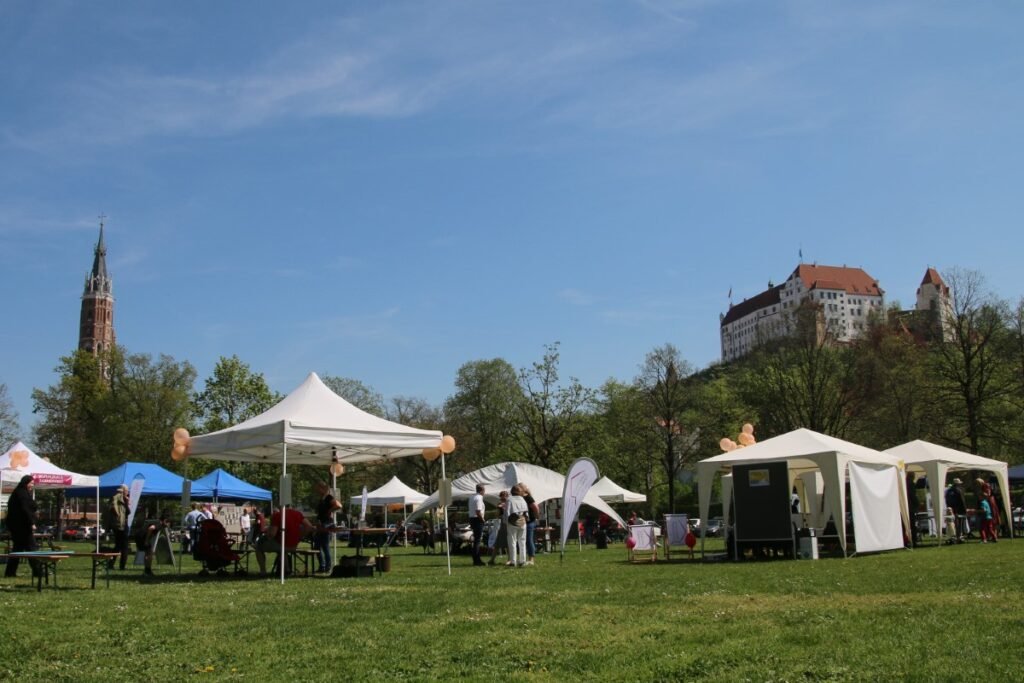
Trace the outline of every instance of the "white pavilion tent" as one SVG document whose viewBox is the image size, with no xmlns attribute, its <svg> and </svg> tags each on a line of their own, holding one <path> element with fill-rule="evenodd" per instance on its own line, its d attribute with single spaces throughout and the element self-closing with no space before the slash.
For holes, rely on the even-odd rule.
<svg viewBox="0 0 1024 683">
<path fill-rule="evenodd" d="M 396 504 L 409 505 L 418 505 L 424 502 L 428 496 L 415 490 L 404 483 L 396 476 L 382 486 L 367 493 L 367 506 L 384 506 Z M 363 498 L 361 494 L 351 497 L 350 502 L 354 504 L 361 504 Z"/>
<path fill-rule="evenodd" d="M 620 503 L 639 503 L 646 502 L 647 498 L 644 494 L 634 492 L 620 486 L 606 476 L 604 476 L 594 484 L 590 490 L 595 493 L 604 501 L 611 504 Z"/>
<path fill-rule="evenodd" d="M 191 455 L 208 459 L 230 461 L 277 463 L 282 466 L 282 476 L 286 475 L 288 463 L 328 466 L 334 463 L 358 463 L 421 455 L 425 448 L 439 448 L 442 437 L 441 431 L 418 429 L 386 420 L 361 410 L 330 390 L 315 373 L 310 373 L 303 383 L 266 412 L 226 429 L 192 438 L 189 445 Z M 282 494 L 283 504 L 290 504 L 289 498 Z M 284 562 L 281 562 L 281 579 L 284 580 Z"/>
<path fill-rule="evenodd" d="M 944 490 L 947 472 L 952 471 L 981 470 L 993 472 L 998 480 L 1003 506 L 1002 513 L 1010 528 L 1013 527 L 1007 463 L 920 440 L 916 440 L 888 449 L 884 452 L 903 460 L 908 471 L 923 472 L 927 479 L 937 537 L 941 540 L 944 529 L 943 519 L 945 514 Z"/>
<path fill-rule="evenodd" d="M 833 518 L 844 556 L 847 548 L 845 483 L 852 473 L 865 487 L 883 487 L 894 496 L 899 508 L 898 513 L 892 505 L 866 504 L 854 507 L 855 515 L 861 516 L 860 522 L 866 538 L 872 539 L 870 546 L 865 542 L 864 549 L 876 550 L 903 547 L 902 539 L 896 544 L 893 530 L 900 518 L 909 530 L 905 488 L 902 484 L 902 463 L 898 458 L 843 440 L 802 428 L 755 444 L 703 460 L 698 463 L 698 493 L 701 519 L 707 519 L 714 475 L 730 473 L 733 466 L 785 461 L 788 466 L 791 487 L 805 472 L 820 472 L 824 484 L 823 501 L 824 516 Z M 701 527 L 702 544 L 705 529 Z M 881 539 L 876 531 L 885 533 Z"/>
<path fill-rule="evenodd" d="M 10 447 L 0 458 L 0 492 L 9 493 L 25 475 L 32 475 L 36 489 L 64 489 L 77 486 L 96 489 L 97 515 L 99 511 L 99 476 L 85 475 L 65 470 L 37 455 L 23 443 L 19 441 Z M 96 534 L 97 549 L 99 542 L 99 534 Z"/>
<path fill-rule="evenodd" d="M 485 487 L 485 500 L 492 505 L 497 505 L 499 491 L 508 490 L 519 481 L 528 485 L 536 503 L 540 504 L 550 499 L 561 499 L 564 489 L 564 475 L 542 467 L 525 463 L 513 462 L 505 462 L 478 469 L 452 481 L 452 500 L 467 500 L 475 493 L 476 485 L 482 483 Z M 616 512 L 591 489 L 583 499 L 583 503 L 605 513 L 624 527 L 626 523 Z M 418 516 L 438 506 L 440 493 L 436 492 L 430 496 L 410 515 L 410 519 Z"/>
</svg>

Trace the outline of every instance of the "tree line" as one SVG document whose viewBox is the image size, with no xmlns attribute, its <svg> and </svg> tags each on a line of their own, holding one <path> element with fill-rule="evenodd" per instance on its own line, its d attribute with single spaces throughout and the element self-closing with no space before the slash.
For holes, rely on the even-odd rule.
<svg viewBox="0 0 1024 683">
<path fill-rule="evenodd" d="M 456 372 L 452 394 L 440 405 L 403 395 L 389 400 L 358 379 L 321 374 L 328 387 L 364 411 L 412 426 L 440 430 L 455 437 L 459 447 L 446 463 L 449 478 L 501 461 L 522 461 L 563 472 L 575 457 L 590 456 L 619 485 L 647 494 L 646 514 L 695 510 L 696 497 L 692 476 L 695 462 L 718 453 L 721 437 L 735 437 L 744 423 L 753 423 L 759 440 L 803 427 L 882 450 L 918 438 L 1013 463 L 1020 460 L 1024 406 L 1024 300 L 1013 306 L 987 291 L 980 273 L 955 270 L 947 275 L 954 301 L 949 319 L 901 314 L 894 305 L 875 316 L 859 339 L 844 344 L 821 325 L 821 314 L 812 304 L 796 311 L 792 336 L 768 341 L 737 361 L 696 370 L 670 342 L 654 348 L 639 362 L 636 375 L 626 380 L 611 378 L 595 388 L 560 374 L 560 343 L 547 344 L 537 362 L 518 369 L 502 358 L 467 361 Z M 154 462 L 194 478 L 219 465 L 258 485 L 276 489 L 278 468 L 255 464 L 195 462 L 175 463 L 170 458 L 171 432 L 182 425 L 195 434 L 222 429 L 265 411 L 283 397 L 269 389 L 264 377 L 236 356 L 222 357 L 197 390 L 197 372 L 189 362 L 114 349 L 100 356 L 78 351 L 59 360 L 56 384 L 33 392 L 33 407 L 39 418 L 31 435 L 36 450 L 58 464 L 79 472 L 100 473 L 128 459 Z M 353 467 L 338 480 L 344 495 L 355 495 L 364 485 L 373 488 L 396 474 L 418 490 L 433 491 L 440 476 L 440 462 L 407 457 L 390 463 Z M 10 442 L 13 421 L 4 385 L 0 384 L 0 429 Z M 329 474 L 301 467 L 296 477 L 300 487 Z"/>
</svg>

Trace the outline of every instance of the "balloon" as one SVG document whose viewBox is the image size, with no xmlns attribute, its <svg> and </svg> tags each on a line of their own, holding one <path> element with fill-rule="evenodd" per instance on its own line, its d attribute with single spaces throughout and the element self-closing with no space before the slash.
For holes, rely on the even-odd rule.
<svg viewBox="0 0 1024 683">
<path fill-rule="evenodd" d="M 724 452 L 729 452 L 737 448 L 737 444 L 728 438 L 723 438 L 720 442 L 720 447 Z"/>
<path fill-rule="evenodd" d="M 747 423 L 742 426 L 742 433 L 753 435 L 754 431 L 753 424 Z"/>
<path fill-rule="evenodd" d="M 440 457 L 441 453 L 441 449 L 437 448 L 424 448 L 423 451 L 423 456 L 425 460 L 429 461 L 433 461 Z"/>
<path fill-rule="evenodd" d="M 739 443 L 745 446 L 749 446 L 754 444 L 755 440 L 753 436 L 749 433 L 745 432 L 741 432 L 738 436 Z"/>
<path fill-rule="evenodd" d="M 625 542 L 626 547 L 631 550 L 636 547 L 636 541 L 632 536 L 628 536 Z"/>
<path fill-rule="evenodd" d="M 336 476 L 340 476 L 344 473 L 345 469 L 343 464 L 336 462 L 331 465 L 330 470 L 331 473 Z"/>
<path fill-rule="evenodd" d="M 443 436 L 441 441 L 440 448 L 441 452 L 446 454 L 450 453 L 455 450 L 456 444 L 455 439 L 449 435 Z"/>
<path fill-rule="evenodd" d="M 171 452 L 171 456 L 172 460 L 176 461 L 180 461 L 185 459 L 186 455 L 186 445 L 178 443 L 174 445 Z"/>
<path fill-rule="evenodd" d="M 689 531 L 686 535 L 684 541 L 688 548 L 692 550 L 696 543 L 696 538 L 692 531 Z"/>
<path fill-rule="evenodd" d="M 173 437 L 174 443 L 183 445 L 188 443 L 190 439 L 189 433 L 186 429 L 182 428 L 178 428 L 174 430 Z"/>
</svg>

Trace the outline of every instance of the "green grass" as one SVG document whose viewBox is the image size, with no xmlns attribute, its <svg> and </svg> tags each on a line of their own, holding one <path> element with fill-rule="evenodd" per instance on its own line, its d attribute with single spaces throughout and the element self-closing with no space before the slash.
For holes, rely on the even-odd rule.
<svg viewBox="0 0 1024 683">
<path fill-rule="evenodd" d="M 158 579 L 143 582 L 140 567 L 114 573 L 110 588 L 89 589 L 89 563 L 69 560 L 60 568 L 60 588 L 35 592 L 24 568 L 17 580 L 0 579 L 0 678 L 20 681 L 211 680 L 318 681 L 322 680 L 753 681 L 1010 681 L 1024 678 L 1024 539 L 992 545 L 971 544 L 843 559 L 733 563 L 682 562 L 630 565 L 621 543 L 606 551 L 569 549 L 563 564 L 556 555 L 542 555 L 533 569 L 472 568 L 468 556 L 453 557 L 453 575 L 448 577 L 444 555 L 425 556 L 414 550 L 392 550 L 392 572 L 369 579 L 303 579 L 199 578 L 190 562 L 180 576 L 167 567 L 157 567 Z"/>
</svg>

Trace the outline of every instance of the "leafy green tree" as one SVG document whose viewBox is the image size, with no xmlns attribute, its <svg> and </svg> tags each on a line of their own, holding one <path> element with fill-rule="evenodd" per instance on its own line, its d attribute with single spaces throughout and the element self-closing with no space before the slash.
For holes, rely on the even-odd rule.
<svg viewBox="0 0 1024 683">
<path fill-rule="evenodd" d="M 837 345 L 831 333 L 823 324 L 815 306 L 803 306 L 794 314 L 794 332 L 792 336 L 760 347 L 746 359 L 744 377 L 740 385 L 741 396 L 746 403 L 755 409 L 760 419 L 759 437 L 763 439 L 802 427 L 841 438 L 845 437 L 855 410 L 855 395 L 852 390 L 855 368 L 854 357 L 849 347 Z"/>
<path fill-rule="evenodd" d="M 588 431 L 594 433 L 596 437 L 588 452 L 592 454 L 603 474 L 625 488 L 645 493 L 648 497 L 649 505 L 653 506 L 656 477 L 661 450 L 657 435 L 651 427 L 651 419 L 641 388 L 636 384 L 626 384 L 610 378 L 603 384 L 598 393 L 595 413 L 588 422 L 593 426 Z"/>
<path fill-rule="evenodd" d="M 935 397 L 943 407 L 943 437 L 946 442 L 978 454 L 985 439 L 997 446 L 1003 443 L 1007 435 L 1006 414 L 1007 403 L 1019 394 L 1019 381 L 1009 360 L 1014 341 L 1007 322 L 1012 318 L 1006 304 L 987 291 L 983 276 L 975 271 L 952 269 L 946 273 L 952 299 L 952 318 L 946 326 L 949 341 L 933 344 L 931 370 L 936 380 Z"/>
<path fill-rule="evenodd" d="M 442 430 L 442 415 L 439 409 L 420 397 L 393 397 L 387 413 L 387 419 L 397 423 L 423 429 Z M 393 473 L 404 482 L 420 491 L 431 492 L 437 488 L 437 482 L 440 477 L 440 460 L 428 461 L 418 455 L 393 460 Z"/>
<path fill-rule="evenodd" d="M 585 387 L 575 378 L 570 378 L 566 385 L 559 385 L 559 341 L 546 346 L 542 360 L 520 370 L 518 377 L 521 397 L 517 404 L 519 416 L 515 433 L 516 448 L 526 461 L 557 471 L 564 471 L 571 461 L 571 450 L 564 447 L 582 421 L 583 415 L 592 407 L 595 396 L 594 390 Z"/>
<path fill-rule="evenodd" d="M 462 365 L 456 373 L 454 394 L 447 399 L 444 407 L 445 431 L 455 437 L 458 445 L 455 461 L 458 469 L 467 472 L 485 465 L 508 459 L 513 448 L 519 404 L 522 398 L 515 369 L 505 359 L 496 359 L 471 361 Z"/>
<path fill-rule="evenodd" d="M 168 464 L 172 432 L 175 427 L 187 424 L 191 413 L 190 395 L 196 374 L 191 364 L 162 355 L 155 363 L 148 354 L 128 354 L 120 346 L 98 356 L 80 350 L 62 360 L 56 370 L 59 376 L 58 383 L 45 390 L 33 390 L 34 411 L 42 417 L 35 427 L 35 440 L 40 450 L 59 465 L 81 472 L 101 472 L 131 458 Z"/>
<path fill-rule="evenodd" d="M 8 389 L 6 383 L 0 383 L 0 447 L 5 448 L 18 440 L 20 435 L 20 428 L 18 418 L 18 414 L 8 395 Z"/>
<path fill-rule="evenodd" d="M 234 354 L 229 358 L 221 357 L 215 365 L 212 375 L 205 380 L 203 390 L 195 395 L 193 400 L 198 427 L 205 433 L 216 431 L 232 426 L 266 411 L 282 398 L 270 389 L 261 373 L 255 373 Z"/>
<path fill-rule="evenodd" d="M 270 390 L 262 374 L 254 372 L 234 354 L 231 358 L 221 357 L 215 365 L 212 375 L 206 379 L 202 391 L 194 395 L 193 401 L 194 411 L 199 428 L 205 433 L 216 431 L 232 426 L 264 412 L 281 400 L 282 396 Z M 233 463 L 226 465 L 216 464 L 259 487 L 276 489 L 281 468 L 269 465 L 250 463 Z M 189 459 L 186 463 L 186 471 L 192 471 L 199 474 L 214 467 L 211 461 Z M 296 490 L 296 496 L 301 495 L 302 486 Z"/>
<path fill-rule="evenodd" d="M 660 465 L 668 487 L 668 510 L 675 513 L 675 495 L 677 478 L 684 463 L 696 456 L 700 433 L 684 420 L 691 388 L 685 380 L 693 372 L 689 364 L 683 360 L 677 348 L 669 343 L 648 352 L 636 381 L 646 406 L 650 430 L 654 431 L 660 444 Z"/>
<path fill-rule="evenodd" d="M 378 392 L 357 379 L 324 375 L 321 379 L 327 387 L 356 407 L 366 412 L 383 418 L 386 413 L 383 396 Z"/>
</svg>

